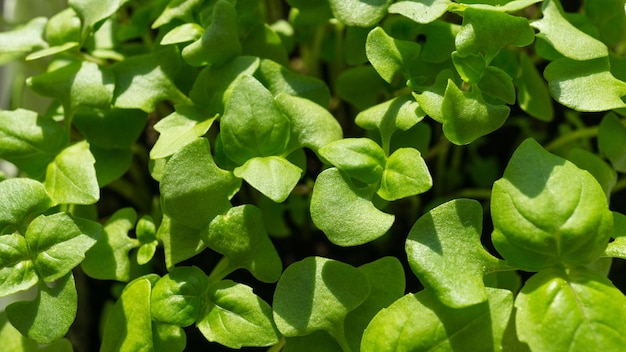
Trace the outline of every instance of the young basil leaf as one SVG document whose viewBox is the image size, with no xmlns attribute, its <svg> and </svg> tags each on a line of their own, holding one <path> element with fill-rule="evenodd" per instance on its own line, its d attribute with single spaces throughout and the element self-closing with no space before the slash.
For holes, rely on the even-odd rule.
<svg viewBox="0 0 626 352">
<path fill-rule="evenodd" d="M 332 243 L 342 246 L 353 246 L 363 244 L 374 240 L 384 235 L 392 226 L 395 216 L 381 211 L 375 207 L 371 200 L 373 189 L 356 187 L 353 183 L 345 178 L 338 169 L 332 168 L 322 172 L 317 177 L 311 198 L 310 212 L 314 223 L 328 238 Z"/>
<path fill-rule="evenodd" d="M 148 113 L 154 111 L 158 102 L 165 100 L 175 103 L 190 103 L 189 99 L 178 89 L 173 80 L 182 67 L 178 51 L 175 47 L 168 47 L 157 52 L 141 55 L 136 55 L 114 64 L 111 68 L 115 76 L 115 89 L 113 97 L 113 105 L 118 108 L 129 109 L 140 109 Z"/>
<path fill-rule="evenodd" d="M 109 109 L 112 100 L 115 84 L 115 78 L 113 74 L 109 69 L 88 61 L 74 61 L 60 68 L 30 78 L 26 81 L 29 87 L 39 94 L 56 98 L 62 102 L 66 113 L 73 114 L 78 107 L 89 107 L 103 109 Z"/>
<path fill-rule="evenodd" d="M 47 164 L 62 150 L 67 146 L 68 140 L 67 134 L 59 124 L 50 118 L 43 117 L 32 111 L 21 109 L 11 111 L 0 111 L 0 157 L 15 164 L 19 168 L 34 178 L 43 178 Z"/>
<path fill-rule="evenodd" d="M 241 181 L 230 172 L 219 168 L 213 160 L 208 140 L 204 138 L 198 138 L 174 154 L 165 166 L 164 175 L 160 185 L 162 201 L 164 213 L 183 225 L 196 229 L 200 229 L 207 225 L 215 216 L 224 212 L 231 207 L 229 199 L 239 189 Z"/>
<path fill-rule="evenodd" d="M 307 335 L 317 330 L 326 330 L 341 344 L 346 342 L 343 333 L 344 321 L 348 313 L 363 303 L 370 293 L 370 285 L 367 278 L 363 272 L 352 266 L 335 260 L 319 257 L 308 257 L 287 267 L 277 284 L 274 294 L 274 319 L 280 332 L 287 337 Z"/>
<path fill-rule="evenodd" d="M 453 51 L 451 56 L 456 70 L 464 81 L 468 83 L 478 83 L 482 78 L 487 66 L 484 56 L 480 52 L 463 55 L 457 51 Z"/>
<path fill-rule="evenodd" d="M 40 182 L 26 178 L 13 178 L 0 182 L 0 235 L 14 232 L 16 230 L 23 234 L 28 224 L 32 219 L 50 208 L 53 204 L 46 191 L 44 186 Z"/>
<path fill-rule="evenodd" d="M 93 278 L 103 280 L 114 280 L 126 282 L 130 279 L 130 268 L 129 251 L 138 246 L 137 241 L 128 237 L 128 233 L 134 226 L 137 216 L 135 210 L 131 208 L 122 208 L 115 212 L 104 225 L 102 234 L 98 240 L 85 254 L 85 260 L 81 262 L 81 267 L 86 274 Z"/>
<path fill-rule="evenodd" d="M 38 282 L 38 277 L 25 238 L 21 235 L 16 233 L 0 236 L 0 298 L 30 288 Z"/>
<path fill-rule="evenodd" d="M 300 178 L 303 170 L 291 163 L 286 158 L 275 156 L 268 157 L 255 157 L 250 159 L 241 166 L 234 169 L 234 175 L 238 177 L 243 178 L 246 182 L 272 200 L 279 203 L 284 201 L 288 197 Z"/>
<path fill-rule="evenodd" d="M 418 43 L 409 41 L 399 40 L 390 36 L 380 27 L 375 27 L 368 35 L 366 45 L 366 53 L 369 60 L 378 73 L 386 82 L 391 83 L 396 73 L 402 72 L 406 79 L 412 79 L 411 66 L 417 59 L 419 55 L 421 47 Z"/>
<path fill-rule="evenodd" d="M 92 204 L 98 201 L 100 196 L 100 191 L 94 166 L 95 159 L 89 150 L 89 144 L 85 141 L 81 141 L 68 147 L 61 151 L 47 167 L 44 185 L 48 194 L 55 204 Z"/>
<path fill-rule="evenodd" d="M 244 268 L 251 272 L 258 280 L 265 282 L 275 282 L 280 276 L 282 269 L 282 263 L 264 228 L 260 209 L 252 205 L 248 204 L 232 208 L 223 215 L 219 215 L 209 224 L 208 229 L 202 232 L 202 239 L 208 247 L 224 255 L 228 261 L 230 266 L 236 268 Z"/>
<path fill-rule="evenodd" d="M 10 31 L 5 31 L 0 34 L 0 42 L 4 44 L 0 48 L 0 65 L 7 63 L 22 57 L 35 49 L 46 47 L 47 44 L 43 37 L 44 30 L 48 19 L 44 17 L 37 17 L 32 19 L 27 23 L 21 26 L 17 27 Z"/>
<path fill-rule="evenodd" d="M 206 247 L 200 236 L 200 230 L 186 226 L 164 214 L 160 225 L 157 232 L 157 239 L 163 243 L 166 267 L 171 270 L 175 265 L 196 255 L 203 251 Z"/>
<path fill-rule="evenodd" d="M 413 148 L 399 148 L 390 155 L 386 163 L 382 176 L 380 186 L 377 193 L 380 197 L 386 200 L 391 201 L 423 193 L 432 188 L 433 182 L 426 164 L 418 150 Z"/>
<path fill-rule="evenodd" d="M 626 172 L 626 127 L 614 113 L 609 113 L 604 116 L 600 124 L 598 134 L 598 148 L 610 161 L 614 169 L 621 172 Z"/>
<path fill-rule="evenodd" d="M 67 272 L 53 287 L 49 287 L 44 283 L 40 281 L 38 294 L 33 301 L 22 301 L 13 303 L 6 307 L 7 316 L 12 325 L 23 335 L 28 337 L 40 343 L 50 343 L 64 336 L 68 331 L 76 316 L 78 299 L 73 276 L 71 272 Z"/>
<path fill-rule="evenodd" d="M 487 300 L 487 294 L 483 281 L 483 276 L 489 269 L 498 266 L 498 259 L 489 254 L 483 247 L 480 241 L 482 226 L 482 207 L 477 201 L 466 199 L 458 199 L 443 204 L 425 214 L 415 223 L 408 236 L 405 247 L 411 268 L 425 286 L 435 294 L 442 303 L 450 307 L 459 308 L 478 304 Z"/>
<path fill-rule="evenodd" d="M 370 27 L 374 25 L 378 22 L 383 19 L 387 12 L 387 8 L 392 4 L 392 0 L 378 0 L 365 2 L 360 0 L 329 0 L 331 9 L 335 18 L 347 25 L 351 26 Z"/>
<path fill-rule="evenodd" d="M 148 215 L 144 215 L 138 220 L 136 228 L 136 235 L 140 245 L 137 255 L 137 261 L 139 265 L 147 264 L 153 257 L 156 251 L 158 244 L 156 233 L 156 226 L 152 217 Z"/>
<path fill-rule="evenodd" d="M 502 178 L 494 183 L 491 202 L 491 208 L 494 230 L 492 237 L 495 247 L 505 259 L 514 265 L 527 270 L 538 270 L 560 264 L 573 265 L 586 265 L 596 260 L 606 247 L 613 230 L 612 216 L 608 208 L 606 197 L 601 187 L 592 175 L 578 168 L 570 162 L 547 152 L 534 140 L 528 138 L 517 149 L 511 158 Z"/>
<path fill-rule="evenodd" d="M 263 59 L 255 76 L 264 85 L 276 96 L 282 93 L 307 99 L 323 107 L 327 107 L 330 102 L 330 93 L 328 88 L 324 82 L 312 77 L 297 74 L 283 66 L 269 59 Z"/>
<path fill-rule="evenodd" d="M 527 281 L 516 299 L 516 328 L 520 340 L 527 343 L 532 350 L 557 351 L 592 350 L 602 345 L 602 349 L 619 351 L 626 343 L 626 328 L 621 319 L 626 313 L 626 297 L 607 279 L 595 271 L 581 267 L 567 269 L 553 268 L 538 273 Z"/>
<path fill-rule="evenodd" d="M 208 341 L 219 343 L 230 348 L 240 348 L 244 346 L 270 346 L 278 343 L 280 335 L 272 319 L 271 307 L 263 300 L 254 294 L 251 287 L 228 280 L 223 280 L 209 286 L 206 302 L 197 323 L 198 328 Z"/>
<path fill-rule="evenodd" d="M 213 7 L 212 19 L 209 25 L 205 30 L 201 38 L 187 46 L 182 51 L 182 58 L 189 64 L 193 66 L 202 66 L 207 65 L 218 66 L 226 62 L 230 59 L 242 53 L 241 43 L 239 41 L 237 23 L 237 12 L 231 1 L 218 0 Z"/>
<path fill-rule="evenodd" d="M 417 0 L 405 0 L 403 1 L 398 1 L 392 4 L 388 9 L 389 13 L 400 14 L 418 23 L 424 24 L 433 22 L 444 14 L 452 3 L 450 0 L 434 0 L 425 2 Z"/>
<path fill-rule="evenodd" d="M 229 158 L 241 165 L 251 158 L 259 156 L 265 156 L 280 155 L 285 152 L 289 141 L 290 124 L 288 119 L 284 116 L 274 101 L 272 94 L 257 80 L 249 76 L 243 76 L 236 84 L 227 103 L 220 123 L 221 135 L 224 151 Z"/>
<path fill-rule="evenodd" d="M 552 100 L 550 96 L 545 82 L 530 59 L 525 53 L 521 53 L 520 58 L 520 67 L 519 76 L 514 81 L 517 88 L 517 97 L 520 108 L 530 115 L 542 121 L 550 122 L 554 117 L 554 110 Z"/>
<path fill-rule="evenodd" d="M 463 308 L 451 308 L 441 303 L 433 292 L 425 290 L 415 294 L 409 294 L 399 299 L 387 308 L 380 311 L 370 323 L 364 333 L 361 352 L 378 351 L 398 351 L 455 350 L 482 351 L 487 350 L 500 351 L 502 338 L 509 319 L 513 305 L 513 299 L 510 291 L 488 288 L 486 292 L 489 300 L 482 303 Z"/>
<path fill-rule="evenodd" d="M 153 319 L 157 321 L 182 327 L 188 326 L 194 323 L 198 317 L 205 300 L 205 293 L 209 284 L 208 279 L 202 270 L 194 266 L 189 267 L 177 267 L 158 280 L 151 291 L 151 312 Z"/>
<path fill-rule="evenodd" d="M 45 31 L 45 38 L 49 45 L 54 46 L 62 45 L 73 42 L 77 44 L 81 41 L 81 21 L 75 10 L 69 7 L 50 17 L 46 24 Z"/>
<path fill-rule="evenodd" d="M 382 175 L 387 159 L 384 151 L 377 143 L 370 139 L 366 138 L 347 138 L 331 142 L 323 147 L 319 150 L 320 156 L 336 167 L 340 170 L 353 177 L 368 184 L 373 184 L 379 181 Z"/>
<path fill-rule="evenodd" d="M 95 244 L 102 230 L 101 225 L 95 222 L 78 218 L 74 218 L 65 213 L 57 213 L 49 216 L 41 215 L 33 220 L 26 231 L 25 237 L 38 274 L 45 282 L 51 282 L 65 275 L 82 262 L 85 256 L 85 252 Z"/>
</svg>

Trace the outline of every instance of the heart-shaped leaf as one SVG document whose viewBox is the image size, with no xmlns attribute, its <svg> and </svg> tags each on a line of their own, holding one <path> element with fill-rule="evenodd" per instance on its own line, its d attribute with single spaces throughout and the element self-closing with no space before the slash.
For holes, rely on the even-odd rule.
<svg viewBox="0 0 626 352">
<path fill-rule="evenodd" d="M 89 149 L 89 144 L 85 141 L 81 141 L 68 147 L 61 151 L 47 167 L 44 185 L 48 193 L 55 204 L 92 204 L 99 200 L 100 194 L 100 190 L 94 165 L 95 160 Z"/>
<path fill-rule="evenodd" d="M 3 234 L 11 233 L 17 230 L 23 233 L 31 220 L 48 209 L 53 205 L 42 183 L 26 178 L 13 178 L 0 182 L 0 235 Z"/>
<path fill-rule="evenodd" d="M 426 164 L 418 150 L 413 148 L 400 148 L 395 151 L 387 160 L 382 176 L 380 186 L 377 193 L 380 197 L 386 200 L 391 201 L 426 192 L 432 187 L 433 182 Z"/>
<path fill-rule="evenodd" d="M 153 319 L 165 323 L 176 325 L 182 327 L 188 326 L 194 323 L 198 317 L 205 300 L 205 293 L 209 283 L 207 277 L 202 270 L 194 266 L 189 267 L 177 267 L 158 280 L 151 291 L 151 312 Z"/>
</svg>

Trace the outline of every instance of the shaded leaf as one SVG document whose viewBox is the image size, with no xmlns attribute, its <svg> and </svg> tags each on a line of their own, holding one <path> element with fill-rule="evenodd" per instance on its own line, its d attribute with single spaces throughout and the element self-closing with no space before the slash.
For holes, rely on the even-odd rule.
<svg viewBox="0 0 626 352">
<path fill-rule="evenodd" d="M 614 169 L 621 172 L 626 172 L 626 127 L 614 113 L 606 114 L 599 125 L 598 138 L 598 147 L 601 153 L 608 157 Z"/>
<path fill-rule="evenodd" d="M 269 198 L 276 202 L 282 202 L 288 197 L 300 178 L 303 170 L 282 157 L 270 156 L 268 157 L 256 157 L 250 159 L 241 166 L 234 169 L 234 175 L 238 177 L 243 178 L 246 182 Z"/>
<path fill-rule="evenodd" d="M 526 54 L 522 53 L 520 56 L 520 72 L 518 77 L 514 81 L 517 88 L 517 97 L 519 106 L 528 114 L 542 121 L 550 122 L 554 116 L 554 110 L 552 100 L 550 96 L 545 82 L 537 70 L 535 66 Z"/>
</svg>

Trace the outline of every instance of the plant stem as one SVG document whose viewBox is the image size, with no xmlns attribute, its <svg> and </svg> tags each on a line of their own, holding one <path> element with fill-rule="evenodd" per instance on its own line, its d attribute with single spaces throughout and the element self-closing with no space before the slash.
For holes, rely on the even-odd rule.
<svg viewBox="0 0 626 352">
<path fill-rule="evenodd" d="M 598 135 L 599 127 L 595 125 L 594 127 L 582 128 L 561 136 L 550 143 L 544 147 L 548 151 L 552 151 L 561 147 L 576 140 L 581 139 L 594 137 Z"/>
<path fill-rule="evenodd" d="M 209 282 L 216 282 L 221 280 L 235 270 L 239 268 L 238 266 L 232 264 L 230 260 L 226 257 L 222 257 L 222 258 L 214 268 L 208 277 Z"/>
</svg>

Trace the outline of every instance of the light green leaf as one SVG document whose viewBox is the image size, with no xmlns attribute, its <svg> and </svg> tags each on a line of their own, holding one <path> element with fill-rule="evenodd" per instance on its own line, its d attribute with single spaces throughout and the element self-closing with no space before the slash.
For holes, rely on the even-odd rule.
<svg viewBox="0 0 626 352">
<path fill-rule="evenodd" d="M 202 239 L 208 247 L 225 256 L 229 266 L 233 268 L 245 268 L 257 279 L 264 282 L 276 282 L 280 276 L 282 269 L 281 260 L 265 230 L 260 209 L 249 204 L 232 208 L 223 215 L 216 216 L 210 224 L 207 230 L 202 232 Z"/>
<path fill-rule="evenodd" d="M 466 199 L 458 199 L 443 204 L 423 215 L 412 228 L 407 239 L 405 247 L 411 268 L 427 289 L 431 290 L 443 304 L 455 308 L 460 308 L 478 304 L 487 300 L 487 293 L 484 286 L 483 277 L 488 270 L 498 265 L 498 259 L 489 254 L 483 247 L 480 240 L 482 229 L 482 207 L 477 201 Z"/>
<path fill-rule="evenodd" d="M 611 191 L 617 182 L 617 173 L 614 168 L 597 155 L 589 151 L 579 148 L 574 148 L 567 154 L 566 158 L 578 167 L 591 173 L 601 186 L 608 200 L 610 200 Z"/>
<path fill-rule="evenodd" d="M 59 153 L 54 160 L 47 167 L 44 185 L 48 193 L 55 204 L 92 204 L 99 200 L 100 191 L 94 166 L 95 160 L 89 149 L 89 144 L 85 141 L 81 141 L 66 148 Z"/>
<path fill-rule="evenodd" d="M 387 82 L 391 83 L 396 73 L 402 72 L 406 79 L 412 78 L 411 69 L 411 64 L 416 61 L 421 50 L 421 46 L 415 42 L 396 39 L 390 36 L 380 27 L 375 27 L 368 35 L 366 43 L 366 53 L 367 57 L 380 76 Z"/>
<path fill-rule="evenodd" d="M 608 208 L 606 197 L 601 187 L 592 175 L 566 160 L 546 152 L 538 143 L 531 139 L 527 139 L 517 149 L 511 158 L 502 178 L 494 183 L 491 201 L 491 210 L 494 227 L 492 238 L 494 245 L 500 254 L 513 265 L 530 271 L 534 271 L 560 264 L 573 265 L 585 265 L 595 261 L 604 250 L 613 231 L 612 215 Z"/>
<path fill-rule="evenodd" d="M 275 101 L 278 107 L 282 112 L 290 121 L 290 150 L 304 147 L 309 148 L 317 154 L 320 148 L 333 141 L 343 138 L 343 133 L 341 126 L 337 120 L 328 110 L 308 99 L 282 93 L 275 96 Z"/>
<path fill-rule="evenodd" d="M 148 117 L 146 113 L 137 109 L 113 109 L 103 110 L 84 110 L 82 109 L 75 114 L 73 121 L 74 126 L 83 134 L 91 146 L 96 146 L 108 149 L 129 149 L 137 140 L 145 128 Z"/>
<path fill-rule="evenodd" d="M 511 291 L 488 288 L 486 292 L 489 299 L 485 302 L 464 308 L 450 308 L 441 303 L 436 295 L 429 290 L 425 290 L 415 294 L 409 294 L 399 299 L 387 308 L 380 311 L 370 323 L 364 333 L 361 352 L 410 351 L 430 351 L 434 350 L 449 351 L 501 351 L 502 338 L 510 316 L 513 304 Z"/>
<path fill-rule="evenodd" d="M 28 224 L 32 219 L 50 208 L 53 204 L 46 192 L 45 187 L 40 182 L 26 178 L 12 178 L 0 182 L 0 235 L 14 232 L 16 230 L 23 234 Z"/>
<path fill-rule="evenodd" d="M 61 46 L 74 43 L 78 46 L 81 39 L 81 20 L 76 12 L 70 7 L 68 7 L 51 17 L 46 24 L 45 31 L 45 38 L 49 45 L 53 46 Z"/>
<path fill-rule="evenodd" d="M 530 115 L 542 121 L 550 122 L 554 116 L 554 110 L 552 100 L 549 94 L 546 84 L 533 63 L 525 53 L 520 54 L 520 69 L 519 76 L 514 81 L 517 88 L 517 97 L 520 108 Z"/>
<path fill-rule="evenodd" d="M 197 323 L 197 327 L 208 341 L 216 342 L 231 348 L 240 348 L 244 346 L 270 346 L 277 343 L 280 336 L 272 319 L 272 311 L 270 306 L 253 292 L 251 287 L 228 280 L 223 280 L 210 286 L 208 290 L 207 299 Z"/>
<path fill-rule="evenodd" d="M 317 330 L 326 330 L 338 340 L 343 340 L 343 326 L 346 315 L 365 301 L 370 291 L 370 287 L 367 277 L 359 270 L 348 264 L 330 259 L 319 257 L 309 257 L 294 263 L 287 267 L 277 284 L 274 294 L 274 319 L 278 328 L 282 334 L 288 337 L 306 335 Z"/>
<path fill-rule="evenodd" d="M 24 335 L 40 343 L 50 343 L 64 336 L 68 331 L 76 316 L 78 299 L 73 276 L 71 272 L 69 272 L 51 287 L 40 281 L 37 297 L 32 301 L 22 301 L 13 303 L 6 307 L 7 316 L 12 325 Z"/>
<path fill-rule="evenodd" d="M 193 105 L 176 105 L 176 111 L 164 118 L 154 125 L 154 129 L 160 133 L 159 137 L 150 152 L 150 159 L 156 159 L 163 158 L 172 155 L 182 148 L 207 132 L 215 120 L 217 115 L 209 117 L 202 113 Z"/>
<path fill-rule="evenodd" d="M 0 298 L 30 288 L 38 282 L 38 277 L 33 264 L 26 240 L 23 236 L 16 233 L 7 235 L 0 236 Z"/>
<path fill-rule="evenodd" d="M 212 19 L 209 25 L 205 30 L 200 39 L 185 47 L 182 51 L 182 58 L 189 64 L 193 66 L 201 66 L 206 65 L 219 66 L 242 52 L 242 48 L 239 40 L 237 24 L 237 13 L 233 5 L 230 1 L 218 0 L 213 7 L 213 14 Z"/>
<path fill-rule="evenodd" d="M 387 9 L 393 0 L 329 0 L 331 9 L 335 18 L 349 26 L 370 27 L 374 25 L 378 22 L 383 19 L 387 12 Z"/>
<path fill-rule="evenodd" d="M 115 13 L 127 0 L 113 0 L 109 1 L 91 0 L 68 0 L 68 5 L 76 11 L 83 21 L 83 38 L 88 30 L 96 26 L 101 21 L 109 17 Z"/>
<path fill-rule="evenodd" d="M 335 168 L 331 168 L 320 173 L 316 180 L 311 200 L 311 216 L 314 223 L 319 229 L 323 231 L 331 242 L 341 246 L 353 246 L 367 243 L 384 235 L 391 227 L 395 219 L 394 215 L 383 212 L 375 207 L 371 200 L 372 190 L 365 188 L 358 188 L 349 181 Z"/>
<path fill-rule="evenodd" d="M 81 267 L 86 274 L 94 279 L 105 280 L 114 280 L 127 282 L 130 278 L 130 261 L 128 255 L 130 250 L 137 246 L 136 241 L 128 237 L 129 231 L 133 229 L 137 216 L 136 212 L 131 208 L 122 208 L 115 212 L 104 225 L 102 234 L 94 246 L 85 253 L 85 260 L 81 263 Z"/>
<path fill-rule="evenodd" d="M 607 279 L 595 271 L 581 267 L 566 270 L 555 268 L 540 272 L 529 279 L 516 298 L 516 327 L 520 340 L 527 343 L 532 350 L 551 351 L 576 351 L 593 350 L 599 347 L 607 351 L 618 351 L 626 345 L 626 327 L 621 319 L 626 315 L 626 297 Z"/>
<path fill-rule="evenodd" d="M 302 98 L 307 99 L 323 107 L 328 107 L 330 103 L 330 93 L 328 87 L 323 81 L 309 76 L 298 74 L 282 65 L 268 59 L 263 59 L 255 76 L 276 97 L 281 93 Z"/>
<path fill-rule="evenodd" d="M 67 145 L 68 139 L 67 135 L 61 126 L 52 119 L 41 116 L 32 111 L 21 109 L 10 111 L 0 111 L 0 158 L 10 161 L 34 178 L 43 178 L 47 164 Z"/>
<path fill-rule="evenodd" d="M 626 107 L 626 103 L 620 98 L 626 94 L 626 83 L 614 77 L 610 70 L 608 57 L 598 59 L 586 61 L 578 61 L 567 58 L 561 58 L 549 63 L 544 72 L 544 77 L 549 83 L 549 88 L 553 98 L 560 103 L 578 111 L 602 111 Z"/>
<path fill-rule="evenodd" d="M 449 84 L 453 84 L 454 74 L 451 70 L 443 70 L 438 73 L 434 83 L 428 87 L 420 87 L 420 93 L 412 93 L 415 99 L 419 104 L 420 108 L 430 117 L 437 122 L 444 123 L 445 118 L 443 111 L 444 98 L 447 87 Z"/>
<path fill-rule="evenodd" d="M 606 248 L 605 255 L 611 257 L 626 259 L 626 215 L 617 212 L 613 212 L 614 228 L 613 235 L 614 241 L 610 242 Z"/>
<path fill-rule="evenodd" d="M 457 51 L 453 51 L 451 56 L 456 70 L 464 81 L 470 83 L 478 83 L 482 78 L 487 66 L 485 59 L 483 54 L 478 52 L 462 55 Z"/>
<path fill-rule="evenodd" d="M 101 225 L 93 221 L 72 217 L 65 213 L 57 213 L 49 216 L 41 215 L 33 220 L 27 230 L 25 236 L 34 264 L 35 269 L 40 277 L 47 282 L 53 281 L 65 275 L 85 259 L 85 252 L 95 244 L 102 230 Z"/>
<path fill-rule="evenodd" d="M 202 270 L 194 266 L 189 267 L 177 267 L 158 280 L 151 291 L 151 310 L 152 318 L 157 321 L 182 327 L 188 326 L 194 323 L 198 317 L 205 300 L 205 293 L 209 283 L 207 277 Z"/>
<path fill-rule="evenodd" d="M 232 160 L 241 165 L 253 157 L 279 155 L 286 151 L 289 140 L 290 122 L 282 113 L 274 101 L 272 94 L 257 80 L 249 76 L 243 76 L 236 84 L 225 107 L 224 113 L 220 122 L 220 134 L 226 155 Z"/>
<path fill-rule="evenodd" d="M 152 333 L 154 349 L 155 352 L 184 352 L 187 344 L 187 340 L 185 332 L 182 328 L 174 325 L 164 324 L 153 321 L 152 324 Z"/>
<path fill-rule="evenodd" d="M 157 232 L 157 237 L 163 244 L 166 267 L 171 270 L 176 264 L 192 257 L 203 251 L 206 247 L 200 236 L 200 230 L 186 226 L 168 217 L 165 213 Z"/>
<path fill-rule="evenodd" d="M 140 245 L 137 254 L 137 264 L 142 265 L 148 263 L 153 257 L 158 246 L 158 241 L 156 233 L 156 226 L 152 217 L 148 215 L 144 215 L 138 220 L 136 228 L 136 235 Z"/>
<path fill-rule="evenodd" d="M 229 200 L 239 189 L 241 180 L 233 175 L 232 172 L 220 169 L 213 160 L 208 140 L 204 138 L 199 138 L 184 147 L 174 154 L 165 166 L 164 175 L 160 185 L 163 209 L 165 214 L 184 225 L 196 229 L 200 229 L 207 225 L 215 216 L 224 212 L 231 207 Z"/>
<path fill-rule="evenodd" d="M 241 166 L 234 169 L 234 175 L 238 177 L 243 178 L 246 182 L 269 198 L 278 203 L 282 202 L 288 197 L 300 178 L 303 170 L 294 165 L 284 158 L 275 156 L 268 157 L 255 157 L 250 159 Z"/>
<path fill-rule="evenodd" d="M 47 44 L 43 37 L 44 30 L 48 19 L 44 17 L 37 17 L 32 19 L 27 23 L 12 30 L 0 33 L 0 65 L 7 63 L 20 58 L 24 56 L 35 49 L 46 47 Z"/>
<path fill-rule="evenodd" d="M 76 42 L 68 42 L 63 44 L 56 46 L 45 48 L 32 53 L 26 56 L 25 60 L 28 61 L 36 60 L 42 58 L 54 55 L 68 51 L 72 49 L 80 47 L 80 43 Z"/>
<path fill-rule="evenodd" d="M 171 46 L 154 53 L 132 56 L 110 67 L 115 76 L 115 87 L 113 103 L 115 107 L 130 109 L 137 108 L 149 113 L 155 109 L 157 103 L 163 100 L 167 100 L 173 103 L 189 103 L 189 100 L 174 83 L 174 78 L 180 70 L 182 65 L 178 51 L 175 47 Z"/>
<path fill-rule="evenodd" d="M 418 150 L 413 148 L 400 148 L 395 151 L 389 156 L 382 175 L 380 187 L 377 192 L 380 197 L 386 200 L 391 201 L 423 193 L 432 188 L 433 182 L 426 164 Z"/>
<path fill-rule="evenodd" d="M 626 172 L 626 127 L 622 121 L 613 113 L 608 113 L 602 120 L 599 127 L 598 136 L 598 147 L 601 153 L 605 155 L 610 161 L 615 170 L 622 172 Z"/>
<path fill-rule="evenodd" d="M 171 0 L 163 11 L 151 26 L 155 29 L 170 22 L 175 19 L 179 19 L 185 22 L 192 22 L 195 20 L 194 15 L 198 13 L 200 5 L 203 3 L 203 0 Z"/>
<path fill-rule="evenodd" d="M 578 29 L 564 18 L 564 12 L 558 0 L 544 0 L 542 7 L 543 19 L 532 21 L 532 26 L 540 31 L 536 36 L 544 40 L 560 53 L 570 59 L 580 61 L 608 57 L 608 49 L 605 44 Z"/>
<path fill-rule="evenodd" d="M 388 9 L 389 13 L 400 14 L 418 23 L 422 23 L 424 24 L 433 22 L 444 14 L 452 3 L 450 0 L 431 0 L 427 1 L 417 0 L 406 0 L 402 1 L 398 1 L 392 4 Z"/>
<path fill-rule="evenodd" d="M 340 140 L 334 141 L 328 144 L 319 150 L 320 156 L 333 165 L 350 176 L 355 178 L 368 184 L 373 184 L 379 181 L 382 176 L 385 165 L 387 159 L 384 151 L 377 143 L 368 138 L 346 138 Z"/>
<path fill-rule="evenodd" d="M 197 40 L 201 38 L 204 32 L 204 28 L 199 25 L 195 23 L 185 23 L 174 28 L 165 34 L 161 40 L 160 45 L 168 45 L 188 42 Z"/>
</svg>

